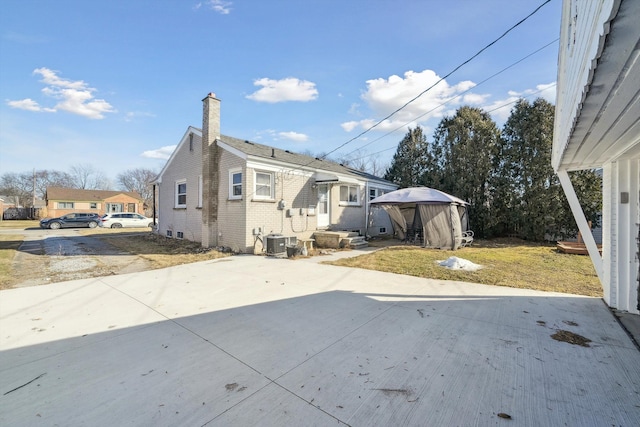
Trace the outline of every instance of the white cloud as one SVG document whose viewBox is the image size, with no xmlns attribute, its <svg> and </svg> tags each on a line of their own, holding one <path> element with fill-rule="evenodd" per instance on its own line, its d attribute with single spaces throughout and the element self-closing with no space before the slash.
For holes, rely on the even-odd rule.
<svg viewBox="0 0 640 427">
<path fill-rule="evenodd" d="M 230 6 L 233 4 L 232 2 L 220 0 L 207 0 L 196 4 L 194 8 L 199 10 L 203 4 L 207 6 L 214 11 L 224 15 L 229 14 L 231 10 Z"/>
<path fill-rule="evenodd" d="M 498 122 L 505 122 L 508 118 L 514 105 L 519 99 L 524 98 L 533 99 L 538 98 L 542 98 L 553 104 L 555 103 L 556 89 L 555 91 L 556 82 L 552 82 L 552 83 L 536 85 L 535 89 L 527 89 L 521 92 L 513 91 L 508 91 L 508 97 L 492 102 L 491 104 L 485 105 L 482 108 L 491 114 L 494 120 Z"/>
<path fill-rule="evenodd" d="M 308 136 L 304 134 L 296 132 L 290 131 L 288 132 L 279 132 L 278 135 L 282 138 L 298 142 L 304 142 L 308 140 Z"/>
<path fill-rule="evenodd" d="M 431 86 L 433 87 L 387 120 L 379 124 L 375 129 L 383 131 L 395 129 L 404 125 L 413 126 L 434 117 L 441 117 L 446 113 L 445 104 L 450 107 L 463 104 L 463 99 L 460 95 L 474 87 L 475 83 L 468 81 L 464 81 L 451 85 L 444 80 L 438 83 L 440 78 L 433 70 L 425 70 L 421 72 L 408 71 L 404 73 L 403 77 L 392 75 L 388 79 L 380 78 L 366 81 L 367 89 L 361 96 L 378 119 L 369 118 L 355 122 L 351 121 L 342 124 L 344 131 L 351 131 L 360 126 L 363 130 L 372 126 L 381 118 L 387 116 L 397 110 Z M 468 98 L 473 101 L 478 101 L 483 94 Z"/>
<path fill-rule="evenodd" d="M 357 128 L 360 123 L 361 122 L 355 121 L 348 121 L 350 122 L 345 122 L 340 125 L 346 132 L 350 132 L 356 128 Z"/>
<path fill-rule="evenodd" d="M 254 81 L 254 86 L 262 86 L 262 88 L 248 96 L 246 98 L 259 102 L 276 103 L 290 101 L 296 101 L 305 102 L 315 100 L 318 96 L 318 92 L 315 86 L 315 83 L 291 77 L 279 80 L 275 80 L 266 78 L 262 78 Z"/>
<path fill-rule="evenodd" d="M 35 101 L 29 98 L 17 101 L 8 101 L 7 104 L 13 108 L 24 109 L 30 111 L 43 112 L 53 112 L 61 110 L 93 119 L 103 119 L 105 113 L 111 113 L 115 111 L 111 105 L 106 101 L 102 99 L 95 99 L 93 93 L 97 90 L 88 86 L 88 84 L 81 80 L 73 81 L 65 79 L 59 77 L 55 71 L 43 67 L 34 70 L 33 74 L 38 74 L 42 76 L 42 82 L 49 86 L 42 89 L 42 93 L 46 96 L 61 100 L 53 107 L 42 107 Z"/>
<path fill-rule="evenodd" d="M 171 145 L 169 146 L 165 146 L 155 150 L 151 150 L 145 151 L 141 154 L 142 157 L 156 159 L 163 159 L 165 160 L 169 158 L 175 149 L 177 145 Z"/>
<path fill-rule="evenodd" d="M 7 101 L 7 105 L 13 108 L 19 109 L 36 112 L 55 112 L 55 110 L 50 108 L 44 108 L 40 106 L 37 102 L 29 98 L 24 99 L 16 101 Z"/>
</svg>

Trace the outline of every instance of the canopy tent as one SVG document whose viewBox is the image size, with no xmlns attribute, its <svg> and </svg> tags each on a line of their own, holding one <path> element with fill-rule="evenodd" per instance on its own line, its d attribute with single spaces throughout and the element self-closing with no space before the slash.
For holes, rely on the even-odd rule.
<svg viewBox="0 0 640 427">
<path fill-rule="evenodd" d="M 417 237 L 422 241 L 424 247 L 458 249 L 463 241 L 463 232 L 467 230 L 468 222 L 467 209 L 468 203 L 456 197 L 435 189 L 424 187 L 414 187 L 401 189 L 387 193 L 373 199 L 369 203 L 374 206 L 381 206 L 389 215 L 395 232 L 401 240 Z"/>
</svg>

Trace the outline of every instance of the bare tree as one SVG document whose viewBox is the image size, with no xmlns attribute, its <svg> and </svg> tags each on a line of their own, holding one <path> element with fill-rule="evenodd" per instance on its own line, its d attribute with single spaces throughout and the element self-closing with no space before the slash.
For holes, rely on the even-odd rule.
<svg viewBox="0 0 640 427">
<path fill-rule="evenodd" d="M 151 181 L 157 176 L 157 172 L 149 169 L 141 168 L 127 170 L 117 175 L 117 183 L 120 188 L 129 191 L 134 191 L 141 195 L 147 210 L 152 206 L 153 196 L 153 188 Z"/>
<path fill-rule="evenodd" d="M 30 207 L 32 205 L 33 183 L 32 173 L 5 173 L 0 178 L 0 194 L 11 197 L 13 203 L 14 203 L 18 206 Z"/>
<path fill-rule="evenodd" d="M 74 182 L 73 178 L 69 173 L 53 170 L 41 170 L 35 172 L 35 185 L 36 195 L 42 199 L 46 198 L 46 193 L 47 187 L 55 186 L 59 187 L 72 188 L 74 187 Z"/>
<path fill-rule="evenodd" d="M 83 189 L 106 190 L 110 189 L 111 184 L 105 173 L 89 164 L 79 164 L 71 167 L 69 173 L 73 179 L 75 189 L 76 188 Z"/>
</svg>

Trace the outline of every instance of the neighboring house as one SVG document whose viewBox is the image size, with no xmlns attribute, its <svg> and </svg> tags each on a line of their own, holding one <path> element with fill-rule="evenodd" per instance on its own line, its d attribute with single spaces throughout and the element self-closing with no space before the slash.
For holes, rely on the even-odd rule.
<svg viewBox="0 0 640 427">
<path fill-rule="evenodd" d="M 638 257 L 640 250 L 640 64 L 640 1 L 634 0 L 586 1 L 564 0 L 562 14 L 555 124 L 552 163 L 560 179 L 604 290 L 604 300 L 613 308 L 638 314 L 640 310 L 639 282 L 640 278 L 640 263 Z M 568 175 L 568 171 L 595 168 L 603 169 L 602 258 L 598 253 L 596 246 Z"/>
<path fill-rule="evenodd" d="M 58 187 L 48 187 L 46 194 L 46 207 L 47 211 L 46 216 L 51 217 L 58 217 L 65 214 L 75 212 L 95 213 L 102 215 L 106 213 L 125 212 L 131 212 L 144 214 L 144 210 L 142 198 L 137 192 L 75 189 Z"/>
<path fill-rule="evenodd" d="M 397 188 L 395 184 L 365 173 L 331 162 L 235 138 L 220 135 L 220 102 L 213 93 L 204 98 L 203 129 L 189 127 L 154 183 L 158 188 L 159 207 L 158 218 L 158 234 L 201 242 L 203 247 L 227 247 L 236 252 L 246 253 L 261 252 L 267 235 L 275 234 L 302 239 L 310 238 L 318 230 L 344 230 L 373 235 L 393 232 L 387 215 L 378 216 L 374 227 L 368 227 L 369 206 L 367 202 L 372 198 Z"/>
</svg>

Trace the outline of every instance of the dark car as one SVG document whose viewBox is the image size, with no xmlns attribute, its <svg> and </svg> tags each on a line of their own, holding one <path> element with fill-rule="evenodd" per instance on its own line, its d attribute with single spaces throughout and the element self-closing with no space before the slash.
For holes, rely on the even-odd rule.
<svg viewBox="0 0 640 427">
<path fill-rule="evenodd" d="M 92 213 L 70 213 L 57 218 L 45 218 L 40 221 L 40 227 L 43 228 L 57 229 L 62 228 L 75 228 L 84 227 L 95 228 L 98 224 L 100 219 L 98 214 Z"/>
</svg>

